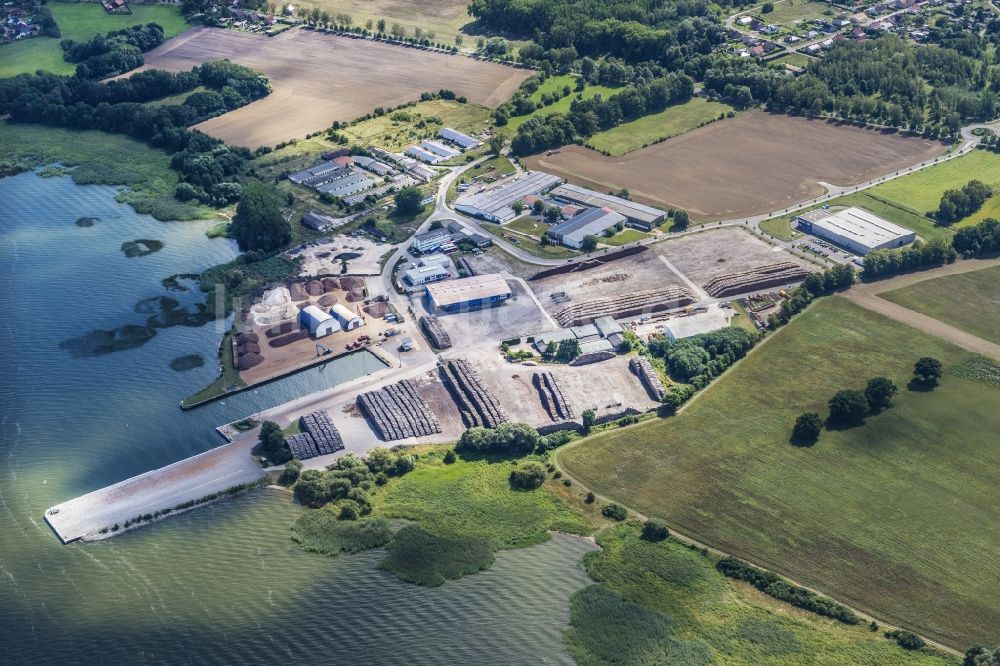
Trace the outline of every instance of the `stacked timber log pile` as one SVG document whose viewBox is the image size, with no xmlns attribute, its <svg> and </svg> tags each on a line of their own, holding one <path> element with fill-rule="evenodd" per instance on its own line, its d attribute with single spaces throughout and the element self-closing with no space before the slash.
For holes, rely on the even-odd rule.
<svg viewBox="0 0 1000 666">
<path fill-rule="evenodd" d="M 719 297 L 762 290 L 803 280 L 810 273 L 805 268 L 793 262 L 784 261 L 759 266 L 747 271 L 722 275 L 711 280 L 705 285 L 705 290 L 712 296 Z"/>
<path fill-rule="evenodd" d="M 446 349 L 451 347 L 452 345 L 449 335 L 442 325 L 437 317 L 433 315 L 428 315 L 420 318 L 420 323 L 427 336 L 435 348 L 440 349 Z"/>
<path fill-rule="evenodd" d="M 533 373 L 533 383 L 538 390 L 544 407 L 553 421 L 564 421 L 574 419 L 574 414 L 565 397 L 557 377 L 550 372 Z"/>
<path fill-rule="evenodd" d="M 466 359 L 456 359 L 441 365 L 441 372 L 445 383 L 457 404 L 467 427 L 479 426 L 493 428 L 509 420 L 505 410 L 498 400 L 485 386 L 479 374 Z"/>
<path fill-rule="evenodd" d="M 321 455 L 331 454 L 345 448 L 342 437 L 326 411 L 317 411 L 300 417 L 299 422 L 303 432 L 290 436 L 285 439 L 293 458 L 303 460 Z"/>
<path fill-rule="evenodd" d="M 648 360 L 644 357 L 633 357 L 629 364 L 630 370 L 639 377 L 655 401 L 661 402 L 666 392 L 665 388 L 658 374 Z"/>
<path fill-rule="evenodd" d="M 439 422 L 427 403 L 418 393 L 412 380 L 404 380 L 375 391 L 369 391 L 358 396 L 357 403 L 383 441 L 391 441 L 440 433 L 441 429 Z"/>
<path fill-rule="evenodd" d="M 607 315 L 616 319 L 629 317 L 645 313 L 651 313 L 670 309 L 692 303 L 694 299 L 686 289 L 676 286 L 667 287 L 628 293 L 606 298 L 597 299 L 573 304 L 556 313 L 555 317 L 559 324 L 566 327 L 591 323 L 596 319 Z"/>
<path fill-rule="evenodd" d="M 599 362 L 615 358 L 616 354 L 612 351 L 605 350 L 603 351 L 599 351 L 581 354 L 568 363 L 573 366 L 581 366 Z"/>
</svg>

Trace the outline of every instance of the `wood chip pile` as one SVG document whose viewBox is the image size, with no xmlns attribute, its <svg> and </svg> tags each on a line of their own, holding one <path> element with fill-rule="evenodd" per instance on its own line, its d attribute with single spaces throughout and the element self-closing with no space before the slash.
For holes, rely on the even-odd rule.
<svg viewBox="0 0 1000 666">
<path fill-rule="evenodd" d="M 441 429 L 439 422 L 427 403 L 417 392 L 412 380 L 404 380 L 377 390 L 364 393 L 358 396 L 357 403 L 383 441 L 391 441 L 440 433 Z"/>
<path fill-rule="evenodd" d="M 564 421 L 574 419 L 574 414 L 565 397 L 557 377 L 550 372 L 533 373 L 532 382 L 538 390 L 543 404 L 552 421 Z"/>
<path fill-rule="evenodd" d="M 451 347 L 452 345 L 449 335 L 442 325 L 437 317 L 433 315 L 420 317 L 420 323 L 424 331 L 435 348 L 440 349 L 446 349 Z"/>
<path fill-rule="evenodd" d="M 658 402 L 662 401 L 666 391 L 664 386 L 658 374 L 649 361 L 645 358 L 640 356 L 632 358 L 629 364 L 630 370 L 638 376 L 641 380 L 653 399 Z"/>
<path fill-rule="evenodd" d="M 608 316 L 616 319 L 629 317 L 645 313 L 651 313 L 670 309 L 693 303 L 694 299 L 686 289 L 676 286 L 634 292 L 598 299 L 576 303 L 561 310 L 554 316 L 561 326 L 566 327 L 591 323 L 599 317 Z"/>
<path fill-rule="evenodd" d="M 345 448 L 342 437 L 326 411 L 317 411 L 300 417 L 299 422 L 303 432 L 286 438 L 286 442 L 293 457 L 299 460 L 303 460 L 321 455 L 331 454 Z"/>
<path fill-rule="evenodd" d="M 464 359 L 456 359 L 441 365 L 441 371 L 444 381 L 456 403 L 467 427 L 479 426 L 493 428 L 509 420 L 505 410 L 498 400 L 485 386 L 479 373 Z"/>
<path fill-rule="evenodd" d="M 744 272 L 727 274 L 714 278 L 705 285 L 705 290 L 712 296 L 719 297 L 762 290 L 803 280 L 810 272 L 795 262 L 785 261 L 759 266 Z"/>
</svg>

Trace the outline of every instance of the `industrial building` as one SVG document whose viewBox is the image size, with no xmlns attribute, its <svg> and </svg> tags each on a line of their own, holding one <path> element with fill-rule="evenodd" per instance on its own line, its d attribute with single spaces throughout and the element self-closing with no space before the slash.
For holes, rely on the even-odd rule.
<svg viewBox="0 0 1000 666">
<path fill-rule="evenodd" d="M 319 211 L 312 210 L 304 214 L 302 218 L 302 224 L 317 231 L 328 231 L 347 222 L 349 220 L 334 218 Z"/>
<path fill-rule="evenodd" d="M 523 201 L 524 196 L 544 193 L 562 182 L 558 177 L 541 172 L 526 172 L 527 173 L 512 176 L 478 192 L 464 194 L 455 201 L 454 208 L 464 213 L 496 223 L 501 223 L 514 219 L 517 215 L 510 205 L 516 201 Z"/>
<path fill-rule="evenodd" d="M 332 161 L 328 161 L 315 166 L 295 173 L 288 176 L 288 179 L 295 184 L 306 184 L 307 181 L 325 176 L 344 168 L 343 166 Z"/>
<path fill-rule="evenodd" d="M 364 319 L 346 306 L 340 303 L 336 303 L 330 311 L 330 313 L 337 322 L 342 330 L 347 331 L 356 329 L 364 325 Z"/>
<path fill-rule="evenodd" d="M 376 183 L 373 179 L 362 173 L 351 170 L 348 170 L 352 172 L 341 177 L 317 186 L 314 189 L 319 192 L 337 197 L 342 197 L 357 193 L 374 187 Z"/>
<path fill-rule="evenodd" d="M 420 143 L 422 148 L 444 159 L 448 159 L 460 155 L 462 151 L 454 149 L 439 142 L 431 140 L 425 140 Z"/>
<path fill-rule="evenodd" d="M 299 323 L 302 328 L 308 329 L 310 336 L 314 338 L 321 338 L 341 330 L 341 326 L 337 318 L 336 318 L 314 305 L 309 305 L 300 311 L 299 316 Z"/>
<path fill-rule="evenodd" d="M 585 237 L 590 235 L 597 236 L 619 224 L 624 224 L 626 217 L 608 208 L 591 208 L 570 218 L 565 221 L 553 226 L 546 232 L 549 237 L 569 247 L 577 249 L 581 248 Z"/>
<path fill-rule="evenodd" d="M 498 305 L 513 296 L 511 290 L 505 279 L 500 274 L 487 274 L 429 285 L 426 291 L 426 297 L 431 310 L 440 310 L 451 313 L 466 310 L 471 310 Z"/>
<path fill-rule="evenodd" d="M 439 132 L 439 137 L 455 144 L 466 150 L 481 146 L 482 142 L 470 136 L 457 131 L 451 128 L 442 128 Z"/>
<path fill-rule="evenodd" d="M 422 147 L 416 146 L 411 146 L 405 150 L 405 154 L 418 160 L 431 164 L 437 163 L 444 158 Z"/>
<path fill-rule="evenodd" d="M 860 255 L 864 255 L 873 250 L 901 247 L 915 240 L 916 235 L 913 231 L 884 219 L 864 209 L 856 207 L 851 207 L 834 211 L 826 208 L 811 211 L 796 217 L 798 229 L 832 242 Z"/>
<path fill-rule="evenodd" d="M 381 161 L 365 156 L 354 156 L 353 159 L 355 165 L 381 176 L 387 176 L 395 173 L 395 169 Z"/>
<path fill-rule="evenodd" d="M 414 235 L 411 248 L 420 253 L 430 252 L 436 250 L 451 239 L 451 233 L 443 227 Z"/>
<path fill-rule="evenodd" d="M 404 278 L 409 285 L 416 286 L 437 282 L 447 279 L 451 275 L 447 268 L 433 264 L 432 265 L 418 266 L 410 269 L 404 272 Z"/>
<path fill-rule="evenodd" d="M 598 208 L 608 208 L 624 216 L 628 225 L 645 231 L 650 231 L 654 228 L 660 226 L 667 218 L 667 212 L 659 209 L 641 204 L 619 197 L 594 191 L 571 184 L 564 184 L 551 191 L 551 196 L 560 202 Z"/>
</svg>

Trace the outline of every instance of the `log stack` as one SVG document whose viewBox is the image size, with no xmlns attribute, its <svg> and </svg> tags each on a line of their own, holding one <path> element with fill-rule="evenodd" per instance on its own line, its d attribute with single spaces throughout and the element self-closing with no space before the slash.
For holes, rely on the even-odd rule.
<svg viewBox="0 0 1000 666">
<path fill-rule="evenodd" d="M 484 385 L 478 372 L 466 359 L 456 359 L 441 365 L 442 377 L 458 406 L 467 427 L 479 426 L 493 428 L 509 420 L 505 410 L 499 401 Z"/>
<path fill-rule="evenodd" d="M 711 280 L 705 285 L 705 290 L 714 297 L 721 297 L 762 290 L 803 280 L 810 272 L 798 264 L 788 261 L 782 261 L 758 266 L 748 271 L 722 275 Z"/>
<path fill-rule="evenodd" d="M 631 359 L 629 364 L 630 370 L 638 376 L 641 380 L 653 399 L 658 402 L 661 402 L 666 392 L 665 388 L 658 374 L 649 361 L 644 357 L 639 356 Z"/>
<path fill-rule="evenodd" d="M 694 302 L 694 298 L 686 289 L 676 286 L 667 287 L 628 293 L 615 296 L 576 303 L 561 310 L 554 316 L 561 326 L 565 327 L 588 324 L 601 317 L 608 316 L 617 319 L 635 316 L 640 314 L 657 312 L 683 306 Z"/>
<path fill-rule="evenodd" d="M 404 380 L 375 391 L 369 391 L 358 396 L 357 403 L 383 441 L 391 441 L 440 433 L 441 429 L 439 422 L 427 403 L 417 392 L 412 380 Z"/>
<path fill-rule="evenodd" d="M 303 460 L 322 455 L 332 454 L 345 448 L 342 437 L 326 411 L 317 411 L 300 417 L 299 422 L 303 432 L 290 436 L 284 439 L 294 459 Z"/>
<path fill-rule="evenodd" d="M 450 348 L 452 345 L 449 334 L 444 328 L 437 317 L 433 315 L 428 315 L 420 318 L 420 323 L 428 338 L 434 347 L 440 350 Z"/>
<path fill-rule="evenodd" d="M 574 419 L 574 413 L 565 397 L 560 384 L 556 376 L 550 372 L 533 373 L 533 383 L 539 392 L 542 402 L 552 421 L 565 421 Z"/>
</svg>

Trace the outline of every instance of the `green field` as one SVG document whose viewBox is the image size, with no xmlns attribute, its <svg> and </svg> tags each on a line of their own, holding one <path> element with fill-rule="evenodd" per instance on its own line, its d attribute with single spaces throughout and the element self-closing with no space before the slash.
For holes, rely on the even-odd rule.
<svg viewBox="0 0 1000 666">
<path fill-rule="evenodd" d="M 507 240 L 521 249 L 533 255 L 545 258 L 555 258 L 576 256 L 580 253 L 567 247 L 555 244 L 543 245 L 534 237 L 515 231 L 511 227 L 482 222 L 479 227 L 493 235 Z"/>
<path fill-rule="evenodd" d="M 87 41 L 97 34 L 145 23 L 154 22 L 164 28 L 166 37 L 170 38 L 186 30 L 188 26 L 183 17 L 179 6 L 130 4 L 132 15 L 109 15 L 99 3 L 69 3 L 53 2 L 48 5 L 62 33 L 61 38 L 38 37 L 11 44 L 0 46 L 0 79 L 41 69 L 60 74 L 73 74 L 76 65 L 63 60 L 60 40 Z"/>
<path fill-rule="evenodd" d="M 789 64 L 804 68 L 805 67 L 812 63 L 817 62 L 817 59 L 795 52 L 797 53 L 790 53 L 770 61 L 771 63 L 784 64 Z"/>
<path fill-rule="evenodd" d="M 178 174 L 170 168 L 170 155 L 124 135 L 92 131 L 81 131 L 0 121 L 0 160 L 19 164 L 24 168 L 33 168 L 57 162 L 74 168 L 71 175 L 78 184 L 128 185 L 131 189 L 118 194 L 118 200 L 130 203 L 138 212 L 149 213 L 162 220 L 206 219 L 215 213 L 209 208 L 180 202 L 172 196 L 179 181 Z"/>
<path fill-rule="evenodd" d="M 631 122 L 624 123 L 609 130 L 593 135 L 588 141 L 587 145 L 597 150 L 614 155 L 621 155 L 654 143 L 661 140 L 684 133 L 716 119 L 732 110 L 729 105 L 696 97 L 684 104 L 672 106 L 661 112 L 643 117 Z"/>
<path fill-rule="evenodd" d="M 499 548 L 523 547 L 548 540 L 548 529 L 580 534 L 590 533 L 593 527 L 544 489 L 527 492 L 511 490 L 508 478 L 513 465 L 509 462 L 461 461 L 446 466 L 440 459 L 422 456 L 418 468 L 405 476 L 394 480 L 373 498 L 375 514 L 391 518 L 403 518 L 416 521 L 427 531 L 440 537 L 486 539 Z"/>
<path fill-rule="evenodd" d="M 574 594 L 567 643 L 580 664 L 762 664 L 811 666 L 818 664 L 927 664 L 950 664 L 951 660 L 925 652 L 907 652 L 863 624 L 851 627 L 785 606 L 743 584 L 732 582 L 714 569 L 714 560 L 671 539 L 658 543 L 644 542 L 635 526 L 623 524 L 598 536 L 602 550 L 585 555 L 586 570 L 599 583 Z"/>
<path fill-rule="evenodd" d="M 540 237 L 547 231 L 550 225 L 529 216 L 523 216 L 503 225 L 504 228 L 524 234 Z"/>
<path fill-rule="evenodd" d="M 559 460 L 571 474 L 598 492 L 648 514 L 662 517 L 681 531 L 834 595 L 839 599 L 962 649 L 975 642 L 1000 644 L 1000 534 L 986 527 L 1000 521 L 1000 466 L 996 461 L 996 434 L 1000 429 L 1000 390 L 988 384 L 957 377 L 952 368 L 971 355 L 951 345 L 860 308 L 839 296 L 821 300 L 772 336 L 687 407 L 679 416 L 600 434 L 559 452 Z M 801 449 L 788 443 L 795 416 L 808 410 L 827 415 L 826 402 L 837 389 L 862 387 L 868 376 L 887 375 L 902 387 L 893 407 L 857 428 L 823 432 L 816 446 Z M 925 354 L 941 358 L 946 370 L 941 386 L 929 393 L 906 390 L 914 361 Z"/>
<path fill-rule="evenodd" d="M 508 124 L 498 129 L 512 136 L 522 124 L 532 117 L 540 116 L 544 117 L 556 113 L 567 113 L 574 99 L 579 95 L 584 99 L 589 99 L 600 93 L 605 98 L 617 93 L 620 89 L 597 85 L 588 85 L 581 93 L 573 92 L 569 95 L 548 106 L 541 107 L 529 114 L 510 118 Z M 536 103 L 540 101 L 541 95 L 546 92 L 551 92 L 562 89 L 564 85 L 569 85 L 571 90 L 575 89 L 577 78 L 571 75 L 551 76 L 530 96 Z"/>
<path fill-rule="evenodd" d="M 902 288 L 880 294 L 882 298 L 927 315 L 987 340 L 1000 344 L 1000 266 L 927 280 Z"/>
<path fill-rule="evenodd" d="M 793 229 L 790 218 L 775 218 L 763 221 L 758 225 L 761 231 L 780 240 L 788 241 L 801 236 L 801 233 Z"/>
<path fill-rule="evenodd" d="M 462 173 L 463 174 L 450 185 L 446 198 L 449 203 L 458 197 L 457 184 L 470 182 L 475 178 L 489 174 L 498 175 L 505 175 L 515 172 L 515 167 L 507 157 L 503 156 L 497 156 L 484 161 Z"/>
<path fill-rule="evenodd" d="M 463 132 L 477 132 L 485 128 L 490 122 L 490 109 L 478 105 L 445 100 L 430 100 L 381 116 L 362 121 L 352 126 L 340 130 L 351 142 L 364 146 L 375 144 L 387 150 L 399 150 L 427 138 L 435 138 L 442 126 L 451 127 Z M 425 126 L 420 126 L 421 120 Z"/>
<path fill-rule="evenodd" d="M 1000 154 L 984 150 L 975 150 L 966 154 L 872 188 L 869 192 L 877 197 L 924 214 L 936 210 L 944 190 L 960 188 L 972 180 L 979 180 L 992 187 L 995 193 L 979 211 L 953 226 L 959 227 L 975 224 L 988 217 L 1000 218 Z"/>
<path fill-rule="evenodd" d="M 773 3 L 775 9 L 767 14 L 762 14 L 758 11 L 753 13 L 758 16 L 766 23 L 777 23 L 786 28 L 793 28 L 796 22 L 831 15 L 830 5 L 825 2 L 821 2 L 814 0 L 778 0 Z"/>
<path fill-rule="evenodd" d="M 650 234 L 635 229 L 627 228 L 622 231 L 617 233 L 610 238 L 601 237 L 600 242 L 606 245 L 613 246 L 622 246 L 648 238 Z"/>
</svg>

